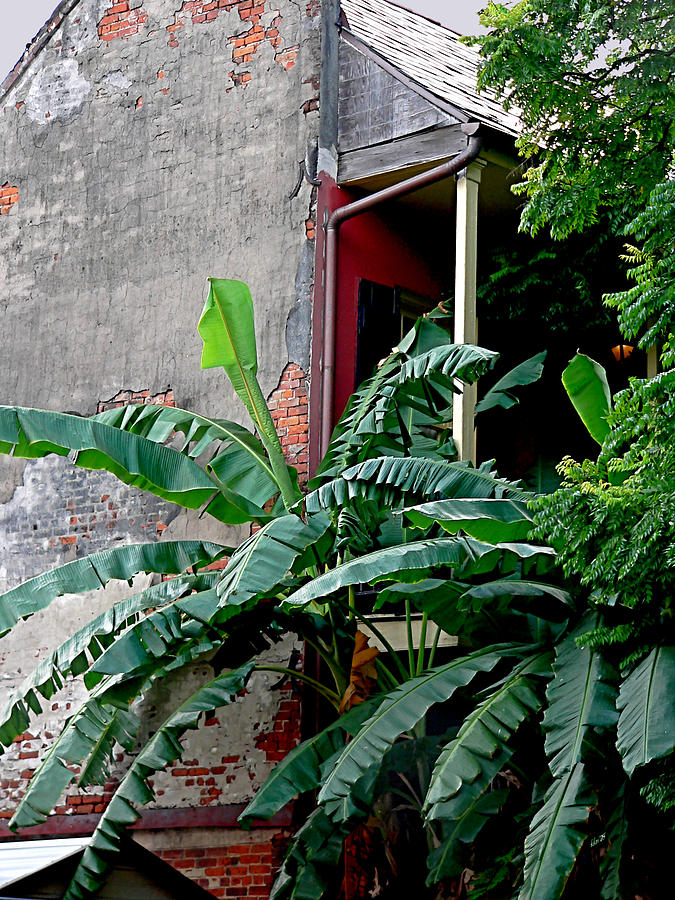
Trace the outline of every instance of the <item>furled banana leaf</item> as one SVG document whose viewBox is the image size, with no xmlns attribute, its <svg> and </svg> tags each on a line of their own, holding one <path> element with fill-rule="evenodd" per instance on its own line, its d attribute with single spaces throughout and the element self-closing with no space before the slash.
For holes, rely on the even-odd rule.
<svg viewBox="0 0 675 900">
<path fill-rule="evenodd" d="M 533 818 L 525 844 L 524 882 L 519 893 L 519 900 L 558 900 L 563 891 L 586 836 L 585 827 L 591 810 L 597 801 L 597 797 L 588 784 L 583 762 L 576 762 L 571 768 L 553 782 L 545 795 L 543 803 Z"/>
<path fill-rule="evenodd" d="M 203 713 L 230 703 L 245 686 L 254 664 L 250 662 L 234 671 L 222 674 L 198 690 L 171 715 L 166 720 L 133 761 L 102 817 L 64 895 L 64 900 L 82 900 L 91 891 L 105 882 L 110 863 L 110 851 L 118 850 L 121 837 L 127 825 L 132 823 L 140 816 L 134 806 L 145 803 L 154 796 L 148 779 L 156 772 L 162 770 L 182 754 L 180 739 L 187 730 L 196 728 Z"/>
<path fill-rule="evenodd" d="M 209 501 L 217 490 L 217 485 L 194 461 L 170 447 L 163 446 L 138 435 L 120 430 L 92 419 L 62 413 L 17 407 L 0 407 L 0 452 L 23 458 L 40 458 L 50 454 L 65 456 L 70 454 L 74 465 L 87 469 L 105 469 L 125 483 L 150 492 L 163 499 L 196 510 Z"/>
<path fill-rule="evenodd" d="M 651 760 L 661 758 L 672 752 L 675 742 L 675 646 L 656 647 L 622 682 L 617 705 L 620 713 L 617 731 L 617 746 L 621 755 L 624 769 L 631 777 L 637 768 L 646 764 Z"/>
<path fill-rule="evenodd" d="M 489 672 L 506 656 L 523 652 L 523 648 L 516 645 L 498 645 L 484 648 L 411 679 L 384 696 L 375 712 L 363 725 L 344 750 L 325 778 L 317 801 L 332 812 L 332 817 L 338 821 L 342 818 L 341 810 L 359 782 L 377 773 L 383 756 L 401 734 L 411 729 L 421 720 L 432 705 L 449 699 L 457 688 L 464 687 L 480 672 Z"/>
<path fill-rule="evenodd" d="M 423 458 L 383 456 L 367 460 L 343 471 L 339 477 L 327 482 L 307 495 L 305 499 L 307 512 L 313 512 L 345 505 L 355 497 L 375 498 L 385 500 L 407 494 L 417 495 L 427 500 L 435 497 L 498 498 L 510 498 L 516 500 L 528 500 L 530 495 L 516 485 L 496 476 L 489 461 L 474 469 L 468 461 L 449 462 Z"/>
<path fill-rule="evenodd" d="M 535 567 L 540 559 L 549 559 L 552 553 L 549 549 L 528 544 L 513 543 L 492 545 L 480 542 L 470 537 L 460 536 L 419 541 L 375 551 L 345 563 L 306 583 L 283 601 L 284 606 L 301 606 L 311 601 L 326 597 L 348 586 L 365 583 L 371 584 L 384 580 L 409 581 L 421 581 L 429 571 L 442 567 L 451 567 L 461 579 L 462 575 L 484 573 L 499 567 L 504 571 L 513 567 L 515 561 L 531 562 Z"/>
<path fill-rule="evenodd" d="M 414 526 L 427 527 L 436 521 L 447 533 L 456 534 L 460 530 L 478 539 L 492 543 L 523 540 L 528 536 L 531 527 L 532 517 L 527 508 L 526 504 L 508 499 L 474 499 L 455 498 L 448 500 L 434 501 L 406 508 L 403 513 Z"/>
<path fill-rule="evenodd" d="M 569 398 L 590 434 L 597 443 L 602 444 L 609 431 L 607 419 L 612 407 L 612 400 L 605 370 L 602 366 L 586 355 L 577 353 L 563 372 L 562 381 Z"/>
<path fill-rule="evenodd" d="M 129 580 L 138 573 L 180 574 L 190 567 L 206 565 L 228 552 L 229 548 L 209 542 L 197 541 L 168 541 L 126 545 L 92 554 L 65 564 L 31 579 L 0 595 L 0 637 L 12 628 L 20 619 L 24 619 L 45 608 L 56 598 L 65 594 L 80 593 L 98 589 L 114 579 Z"/>
<path fill-rule="evenodd" d="M 542 678 L 551 676 L 550 654 L 538 652 L 522 661 L 479 702 L 463 722 L 456 737 L 444 747 L 435 763 L 424 804 L 424 810 L 429 819 L 448 819 L 447 801 L 454 799 L 452 818 L 457 818 L 485 791 L 511 754 L 512 748 L 507 743 L 525 718 L 533 716 L 541 707 L 543 700 Z"/>
<path fill-rule="evenodd" d="M 0 744 L 9 747 L 17 735 L 26 731 L 30 723 L 29 709 L 38 714 L 42 708 L 37 694 L 48 700 L 62 685 L 62 678 L 71 673 L 75 675 L 81 674 L 89 665 L 89 659 L 96 659 L 110 643 L 117 632 L 135 623 L 140 612 L 160 606 L 194 590 L 202 590 L 216 583 L 219 573 L 205 573 L 197 576 L 179 576 L 150 587 L 146 590 L 118 602 L 81 628 L 50 654 L 22 682 L 18 689 L 8 698 L 0 711 Z"/>
<path fill-rule="evenodd" d="M 248 286 L 240 281 L 226 279 L 210 278 L 210 291 L 198 327 L 204 343 L 201 368 L 223 367 L 235 390 L 244 404 L 267 452 L 270 464 L 284 500 L 287 510 L 301 497 L 297 484 L 294 485 L 285 462 L 279 438 L 256 376 L 258 367 L 252 300 Z"/>
<path fill-rule="evenodd" d="M 586 743 L 592 730 L 599 731 L 614 728 L 618 715 L 616 709 L 616 674 L 611 666 L 596 652 L 578 646 L 576 639 L 590 628 L 589 623 L 586 619 L 578 628 L 556 647 L 556 659 L 553 665 L 554 676 L 547 686 L 547 707 L 543 721 L 545 736 L 545 748 L 551 772 L 555 779 L 570 771 L 577 762 L 585 760 Z"/>
<path fill-rule="evenodd" d="M 247 828 L 253 819 L 267 819 L 274 815 L 298 794 L 319 788 L 321 781 L 321 768 L 324 762 L 343 748 L 345 734 L 355 734 L 380 701 L 372 699 L 357 706 L 312 737 L 291 750 L 275 767 L 253 799 L 239 817 L 239 823 Z"/>
<path fill-rule="evenodd" d="M 125 431 L 130 431 L 154 442 L 165 443 L 175 431 L 184 435 L 184 443 L 180 452 L 192 458 L 205 457 L 208 461 L 205 466 L 221 488 L 221 492 L 211 501 L 207 510 L 221 520 L 234 524 L 254 518 L 258 520 L 268 517 L 262 507 L 281 490 L 261 442 L 243 426 L 226 420 L 207 418 L 181 409 L 156 405 L 137 405 L 112 409 L 97 415 L 94 419 Z"/>
<path fill-rule="evenodd" d="M 520 402 L 518 396 L 514 392 L 514 388 L 528 385 L 538 380 L 543 372 L 543 367 L 547 351 L 543 351 L 516 366 L 494 384 L 492 388 L 488 390 L 484 397 L 476 404 L 475 413 L 483 412 L 496 407 L 508 409 Z"/>
<path fill-rule="evenodd" d="M 487 792 L 474 797 L 468 805 L 458 810 L 457 815 L 452 816 L 451 803 L 447 804 L 448 808 L 448 817 L 443 823 L 441 844 L 428 855 L 427 862 L 428 871 L 427 885 L 430 886 L 444 879 L 459 875 L 467 865 L 463 852 L 476 838 L 486 823 L 498 813 L 506 798 L 508 792 L 500 790 Z"/>
</svg>

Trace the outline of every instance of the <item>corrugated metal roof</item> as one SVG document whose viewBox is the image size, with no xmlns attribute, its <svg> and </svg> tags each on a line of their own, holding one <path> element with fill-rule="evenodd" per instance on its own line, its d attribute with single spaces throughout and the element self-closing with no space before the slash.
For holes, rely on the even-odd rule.
<svg viewBox="0 0 675 900">
<path fill-rule="evenodd" d="M 86 847 L 91 839 L 87 837 L 62 839 L 0 842 L 0 888 L 6 887 L 27 876 L 38 872 L 53 864 L 73 855 Z"/>
<path fill-rule="evenodd" d="M 461 43 L 457 34 L 444 26 L 386 0 L 341 0 L 341 7 L 347 19 L 346 30 L 414 82 L 441 99 L 466 112 L 477 119 L 511 135 L 518 134 L 518 110 L 506 112 L 492 91 L 477 92 L 476 85 L 479 57 L 477 51 Z"/>
</svg>

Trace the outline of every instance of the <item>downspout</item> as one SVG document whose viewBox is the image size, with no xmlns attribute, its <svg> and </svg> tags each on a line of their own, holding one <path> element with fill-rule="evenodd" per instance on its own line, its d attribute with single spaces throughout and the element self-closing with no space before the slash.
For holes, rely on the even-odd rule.
<svg viewBox="0 0 675 900">
<path fill-rule="evenodd" d="M 342 223 L 372 209 L 382 203 L 408 194 L 453 175 L 469 165 L 479 154 L 483 142 L 478 133 L 479 127 L 477 123 L 462 124 L 462 131 L 469 136 L 467 149 L 452 159 L 441 165 L 334 210 L 326 222 L 324 319 L 323 324 L 323 361 L 322 384 L 321 435 L 320 449 L 322 457 L 327 450 L 333 426 L 335 363 L 335 339 L 337 304 L 338 256 L 338 242 L 339 230 Z"/>
</svg>

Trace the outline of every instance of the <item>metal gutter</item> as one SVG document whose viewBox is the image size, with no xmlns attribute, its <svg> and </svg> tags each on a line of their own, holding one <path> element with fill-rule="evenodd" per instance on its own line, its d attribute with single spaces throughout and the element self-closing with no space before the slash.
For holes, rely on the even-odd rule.
<svg viewBox="0 0 675 900">
<path fill-rule="evenodd" d="M 479 154 L 482 144 L 478 123 L 470 123 L 462 126 L 462 130 L 469 137 L 467 149 L 452 159 L 434 168 L 376 192 L 333 211 L 326 222 L 325 260 L 324 264 L 325 282 L 323 330 L 323 360 L 321 386 L 321 422 L 320 451 L 322 456 L 326 452 L 333 426 L 335 366 L 335 338 L 337 309 L 338 249 L 339 230 L 342 223 L 374 208 L 384 202 L 403 196 L 454 175 L 469 165 Z"/>
</svg>

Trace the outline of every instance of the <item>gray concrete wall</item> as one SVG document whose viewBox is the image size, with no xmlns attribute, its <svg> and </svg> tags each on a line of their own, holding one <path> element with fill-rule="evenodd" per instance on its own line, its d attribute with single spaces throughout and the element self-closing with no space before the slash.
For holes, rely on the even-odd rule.
<svg viewBox="0 0 675 900">
<path fill-rule="evenodd" d="M 0 402 L 92 414 L 100 402 L 124 391 L 173 392 L 177 406 L 246 421 L 221 371 L 199 372 L 201 345 L 196 329 L 210 274 L 248 281 L 255 301 L 261 384 L 270 394 L 289 362 L 308 370 L 313 248 L 313 197 L 311 185 L 298 179 L 303 160 L 310 170 L 317 151 L 319 19 L 317 4 L 285 0 L 223 0 L 219 4 L 168 0 L 131 0 L 128 10 L 111 16 L 120 28 L 106 31 L 113 0 L 79 0 L 0 102 L 0 184 L 14 189 L 0 216 Z M 236 536 L 151 498 L 134 499 L 132 491 L 104 474 L 70 470 L 65 459 L 54 458 L 26 463 L 1 460 L 0 472 L 0 587 L 9 587 L 40 571 L 107 545 L 110 539 L 126 542 L 170 536 L 233 540 Z M 175 774 L 157 778 L 161 806 L 208 805 L 244 801 L 269 770 L 275 755 L 260 738 L 272 732 L 285 699 L 260 675 L 258 689 L 189 740 L 187 755 L 209 770 L 209 785 Z M 100 597 L 65 597 L 0 641 L 0 685 L 6 693 L 71 629 L 119 597 L 119 585 Z M 63 719 L 82 699 L 82 690 L 69 682 L 25 739 L 0 760 L 0 815 L 16 801 Z M 162 718 L 161 696 L 147 706 L 148 721 Z M 182 684 L 187 688 L 209 673 L 202 665 Z M 273 650 L 275 663 L 288 657 L 291 645 Z"/>
</svg>

